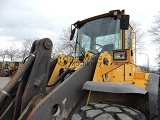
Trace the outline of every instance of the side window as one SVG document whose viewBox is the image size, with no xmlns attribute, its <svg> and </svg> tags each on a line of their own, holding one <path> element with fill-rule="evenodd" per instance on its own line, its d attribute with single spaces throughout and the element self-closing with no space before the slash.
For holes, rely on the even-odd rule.
<svg viewBox="0 0 160 120">
<path fill-rule="evenodd" d="M 87 51 L 90 50 L 91 42 L 91 38 L 88 36 L 83 34 L 82 42 L 82 46 L 83 50 Z"/>
<path fill-rule="evenodd" d="M 88 36 L 84 34 L 80 31 L 79 30 L 77 39 L 76 52 L 76 56 L 81 56 L 83 52 L 85 52 L 89 50 L 90 50 L 91 40 L 92 39 Z"/>
<path fill-rule="evenodd" d="M 125 42 L 125 48 L 127 49 L 131 49 L 132 47 L 132 38 L 131 40 L 132 36 L 132 33 L 131 35 L 132 31 L 130 27 L 129 29 L 125 31 L 125 37 L 126 35 Z"/>
</svg>

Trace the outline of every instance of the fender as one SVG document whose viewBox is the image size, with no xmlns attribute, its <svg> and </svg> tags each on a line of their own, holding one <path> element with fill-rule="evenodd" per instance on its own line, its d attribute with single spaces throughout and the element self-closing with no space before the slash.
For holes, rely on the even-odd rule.
<svg viewBox="0 0 160 120">
<path fill-rule="evenodd" d="M 86 83 L 84 84 L 82 89 L 101 92 L 117 93 L 135 93 L 142 94 L 146 94 L 147 92 L 146 90 L 138 86 L 130 84 L 120 84 L 110 83 L 100 82 L 86 81 L 88 82 L 84 82 Z"/>
</svg>

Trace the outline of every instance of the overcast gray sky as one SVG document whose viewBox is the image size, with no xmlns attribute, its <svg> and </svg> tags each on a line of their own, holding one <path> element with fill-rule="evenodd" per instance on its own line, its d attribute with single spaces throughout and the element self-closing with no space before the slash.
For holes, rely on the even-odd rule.
<svg viewBox="0 0 160 120">
<path fill-rule="evenodd" d="M 78 20 L 81 20 L 89 17 L 108 12 L 108 11 L 116 9 L 121 9 L 119 10 L 125 9 L 126 13 L 130 15 L 131 20 L 141 23 L 142 27 L 142 30 L 146 31 L 151 25 L 154 19 L 154 17 L 160 10 L 159 4 L 160 4 L 159 0 L 150 0 L 146 1 L 140 0 L 136 0 L 132 1 L 128 0 L 78 0 L 80 1 L 74 0 L 0 0 L 0 19 L 1 17 L 0 24 L 0 48 L 8 46 L 11 44 L 19 45 L 25 39 L 41 38 L 46 37 L 52 39 L 53 43 L 59 39 L 60 32 L 62 28 L 66 28 L 70 26 L 70 25 Z M 148 42 L 150 41 L 148 36 L 144 38 Z M 151 62 L 154 62 L 153 57 L 151 57 Z M 144 59 L 146 58 L 144 55 Z M 148 50 L 151 51 L 153 50 Z"/>
</svg>

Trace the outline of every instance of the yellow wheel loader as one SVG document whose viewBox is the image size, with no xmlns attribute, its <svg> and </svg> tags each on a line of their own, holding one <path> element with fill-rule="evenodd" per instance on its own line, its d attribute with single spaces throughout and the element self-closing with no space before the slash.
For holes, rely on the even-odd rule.
<svg viewBox="0 0 160 120">
<path fill-rule="evenodd" d="M 15 62 L 17 61 L 12 62 L 8 61 L 1 62 L 1 63 L 0 67 L 1 65 L 0 72 L 0 77 L 4 77 L 13 76 L 18 69 L 22 66 L 22 63 L 20 62 Z"/>
<path fill-rule="evenodd" d="M 67 55 L 58 55 L 51 60 L 52 42 L 48 37 L 34 42 L 31 48 L 30 55 L 22 67 L 12 78 L 8 84 L 0 91 L 0 120 L 71 120 L 145 120 L 160 119 L 158 115 L 160 111 L 159 104 L 160 104 L 159 95 L 159 75 L 152 73 L 146 73 L 142 72 L 135 62 L 136 54 L 136 44 L 135 33 L 129 22 L 129 15 L 126 15 L 124 10 L 114 10 L 107 13 L 96 16 L 80 21 L 78 21 L 71 25 L 71 35 L 70 39 L 72 40 L 75 34 L 77 33 L 75 51 L 75 57 Z"/>
</svg>

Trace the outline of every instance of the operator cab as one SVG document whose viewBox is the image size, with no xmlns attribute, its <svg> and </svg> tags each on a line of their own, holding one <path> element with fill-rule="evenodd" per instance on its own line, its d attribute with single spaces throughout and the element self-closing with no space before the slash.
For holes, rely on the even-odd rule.
<svg viewBox="0 0 160 120">
<path fill-rule="evenodd" d="M 78 47 L 81 46 L 84 51 L 87 52 L 87 51 L 95 53 L 95 54 L 102 51 L 103 50 L 105 50 L 109 52 L 114 49 L 121 49 L 121 44 L 120 28 L 119 23 L 120 25 L 120 20 L 114 20 L 114 18 L 110 17 L 106 17 L 108 18 L 102 18 L 97 20 L 91 21 L 87 23 L 78 30 L 78 36 L 77 40 L 76 55 L 79 56 L 80 56 L 81 53 Z"/>
<path fill-rule="evenodd" d="M 94 54 L 100 53 L 101 52 L 106 51 L 110 54 L 112 50 L 121 49 L 123 49 L 123 44 L 122 30 L 127 30 L 129 26 L 129 17 L 128 15 L 124 15 L 124 11 L 114 10 L 116 11 L 111 11 L 108 13 L 97 16 L 83 20 L 84 21 L 77 21 L 77 22 L 73 24 L 75 28 L 72 30 L 71 39 L 73 38 L 75 31 L 75 29 L 77 29 L 76 52 L 76 56 L 83 56 L 85 52 L 90 52 Z"/>
</svg>

